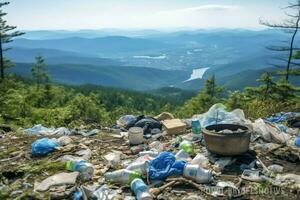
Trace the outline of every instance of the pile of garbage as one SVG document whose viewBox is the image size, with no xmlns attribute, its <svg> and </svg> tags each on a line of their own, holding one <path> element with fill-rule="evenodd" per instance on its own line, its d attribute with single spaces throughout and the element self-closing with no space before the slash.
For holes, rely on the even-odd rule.
<svg viewBox="0 0 300 200">
<path fill-rule="evenodd" d="M 77 200 L 96 199 L 102 200 L 121 199 L 149 200 L 154 199 L 187 199 L 244 198 L 267 198 L 276 196 L 282 198 L 291 197 L 297 199 L 300 189 L 300 113 L 280 113 L 265 119 L 247 120 L 242 110 L 238 109 L 229 112 L 223 104 L 216 104 L 203 114 L 195 115 L 189 119 L 177 119 L 170 113 L 163 113 L 155 117 L 126 115 L 116 121 L 116 125 L 110 128 L 103 128 L 87 130 L 82 128 L 71 130 L 64 127 L 58 128 L 48 128 L 38 125 L 15 134 L 7 133 L 2 138 L 1 149 L 10 153 L 5 154 L 6 158 L 0 157 L 1 168 L 0 197 L 13 199 L 17 198 L 50 199 L 73 199 Z M 22 146 L 13 152 L 8 147 L 8 140 Z M 36 164 L 43 161 L 43 169 L 35 170 Z M 26 162 L 34 163 L 29 166 Z M 55 163 L 55 167 L 50 165 Z M 6 147 L 4 141 L 7 141 Z"/>
</svg>

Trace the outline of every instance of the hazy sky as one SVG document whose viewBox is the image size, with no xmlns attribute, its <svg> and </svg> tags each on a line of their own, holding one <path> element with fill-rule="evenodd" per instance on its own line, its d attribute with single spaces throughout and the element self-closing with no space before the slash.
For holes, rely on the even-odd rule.
<svg viewBox="0 0 300 200">
<path fill-rule="evenodd" d="M 272 20 L 280 20 L 283 16 L 281 8 L 285 6 L 288 1 L 284 0 L 11 0 L 11 4 L 4 9 L 9 13 L 7 19 L 11 25 L 16 25 L 21 29 L 31 30 L 44 29 L 90 29 L 113 28 L 133 28 L 144 29 L 148 28 L 165 29 L 182 27 L 197 28 L 261 28 L 258 21 L 261 17 Z"/>
</svg>

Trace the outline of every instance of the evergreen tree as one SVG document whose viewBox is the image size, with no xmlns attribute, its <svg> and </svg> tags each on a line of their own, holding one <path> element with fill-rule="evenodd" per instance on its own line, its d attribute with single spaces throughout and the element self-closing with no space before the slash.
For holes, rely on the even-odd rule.
<svg viewBox="0 0 300 200">
<path fill-rule="evenodd" d="M 182 117 L 191 117 L 192 115 L 201 113 L 205 112 L 213 105 L 222 101 L 221 97 L 223 92 L 223 88 L 217 85 L 215 80 L 215 76 L 212 76 L 210 79 L 206 80 L 206 82 L 203 90 L 195 97 L 185 103 L 179 110 L 177 114 Z"/>
<path fill-rule="evenodd" d="M 14 38 L 23 34 L 25 34 L 21 32 L 17 31 L 14 30 L 18 27 L 14 26 L 7 25 L 7 21 L 3 18 L 8 14 L 4 12 L 3 13 L 2 7 L 7 5 L 10 3 L 8 2 L 0 2 L 0 76 L 2 81 L 4 78 L 4 68 L 8 66 L 5 64 L 9 62 L 5 60 L 3 54 L 3 52 L 9 49 L 10 48 L 4 48 L 4 44 L 6 44 L 12 42 Z"/>
<path fill-rule="evenodd" d="M 279 56 L 277 59 L 286 63 L 286 66 L 284 71 L 280 71 L 278 75 L 284 75 L 285 77 L 285 81 L 289 83 L 289 79 L 290 75 L 294 75 L 294 70 L 296 70 L 291 68 L 293 67 L 295 68 L 300 66 L 299 62 L 295 61 L 294 57 L 299 47 L 296 47 L 297 42 L 296 37 L 300 27 L 300 0 L 295 0 L 291 2 L 290 2 L 288 6 L 283 9 L 288 10 L 284 12 L 288 17 L 288 19 L 281 23 L 269 23 L 271 22 L 261 20 L 261 24 L 274 29 L 279 30 L 277 29 L 282 30 L 287 33 L 291 34 L 291 38 L 285 46 L 273 46 L 268 48 L 273 51 L 277 51 L 286 53 L 287 51 L 287 59 L 283 59 Z M 279 67 L 283 67 L 281 65 L 275 64 L 275 66 Z M 296 69 L 297 72 L 300 69 Z"/>
<path fill-rule="evenodd" d="M 49 76 L 46 70 L 47 65 L 46 64 L 44 58 L 42 56 L 38 56 L 34 59 L 36 59 L 36 63 L 31 70 L 33 78 L 35 79 L 37 86 L 38 90 L 39 89 L 41 84 L 48 83 L 49 81 Z"/>
</svg>

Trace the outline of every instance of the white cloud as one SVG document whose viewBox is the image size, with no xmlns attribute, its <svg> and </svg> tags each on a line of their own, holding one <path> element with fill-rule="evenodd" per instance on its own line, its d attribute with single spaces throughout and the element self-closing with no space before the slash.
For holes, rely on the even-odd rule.
<svg viewBox="0 0 300 200">
<path fill-rule="evenodd" d="M 236 10 L 242 7 L 235 5 L 230 5 L 212 4 L 208 4 L 206 5 L 198 6 L 186 8 L 179 9 L 173 10 L 164 11 L 157 13 L 160 14 L 184 14 L 189 13 L 198 12 L 215 11 L 213 12 L 220 11 L 229 11 Z"/>
</svg>

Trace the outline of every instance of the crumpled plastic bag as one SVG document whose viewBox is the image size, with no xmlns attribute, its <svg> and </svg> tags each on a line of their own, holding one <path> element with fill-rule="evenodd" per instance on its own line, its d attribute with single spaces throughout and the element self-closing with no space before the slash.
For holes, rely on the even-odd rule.
<svg viewBox="0 0 300 200">
<path fill-rule="evenodd" d="M 289 144 L 287 143 L 291 140 L 291 136 L 287 134 L 284 132 L 283 131 L 282 127 L 279 126 L 270 122 L 266 121 L 262 119 L 258 119 L 251 125 L 253 126 L 253 130 L 262 136 L 264 140 L 269 141 L 267 142 L 272 142 L 280 144 Z"/>
<path fill-rule="evenodd" d="M 279 113 L 274 116 L 272 116 L 266 119 L 268 121 L 274 123 L 286 122 L 291 119 L 293 118 L 300 117 L 300 112 L 286 112 L 288 113 L 281 112 L 283 113 Z"/>
<path fill-rule="evenodd" d="M 60 146 L 59 143 L 54 140 L 52 140 L 48 138 L 43 138 L 38 140 L 33 143 L 32 144 L 32 155 L 40 157 L 41 156 L 45 156 L 54 151 Z"/>
<path fill-rule="evenodd" d="M 293 188 L 300 189 L 300 175 L 294 174 L 288 173 L 290 174 L 278 174 L 275 179 L 272 183 L 273 185 L 281 187 L 285 186 L 289 186 L 289 185 L 293 187 Z"/>
<path fill-rule="evenodd" d="M 117 169 L 121 164 L 121 160 L 126 157 L 122 152 L 118 151 L 114 151 L 110 153 L 109 153 L 104 156 L 104 158 L 107 162 L 107 166 L 112 167 L 110 168 Z"/>
<path fill-rule="evenodd" d="M 242 109 L 236 109 L 231 112 L 226 111 L 226 106 L 220 103 L 217 104 L 213 105 L 204 115 L 202 120 L 201 121 L 201 126 L 205 128 L 206 127 L 210 125 L 221 124 L 233 124 L 244 125 L 246 122 L 245 115 Z"/>
<path fill-rule="evenodd" d="M 183 171 L 186 164 L 186 162 L 184 161 L 176 161 L 174 154 L 170 152 L 163 152 L 159 154 L 160 155 L 150 162 L 149 171 L 149 178 L 152 180 L 164 180 L 168 177 L 174 175 L 183 175 Z"/>
<path fill-rule="evenodd" d="M 117 120 L 117 125 L 119 125 L 119 126 L 124 128 L 127 129 L 130 127 L 131 127 L 136 123 L 137 119 L 138 118 L 132 115 L 125 115 L 121 117 Z"/>
<path fill-rule="evenodd" d="M 52 128 L 47 128 L 43 126 L 40 124 L 38 124 L 31 128 L 27 129 L 25 129 L 25 132 L 30 135 L 45 135 L 43 136 L 52 135 L 69 135 L 71 134 L 70 130 L 64 127 L 56 128 L 58 129 Z"/>
</svg>

